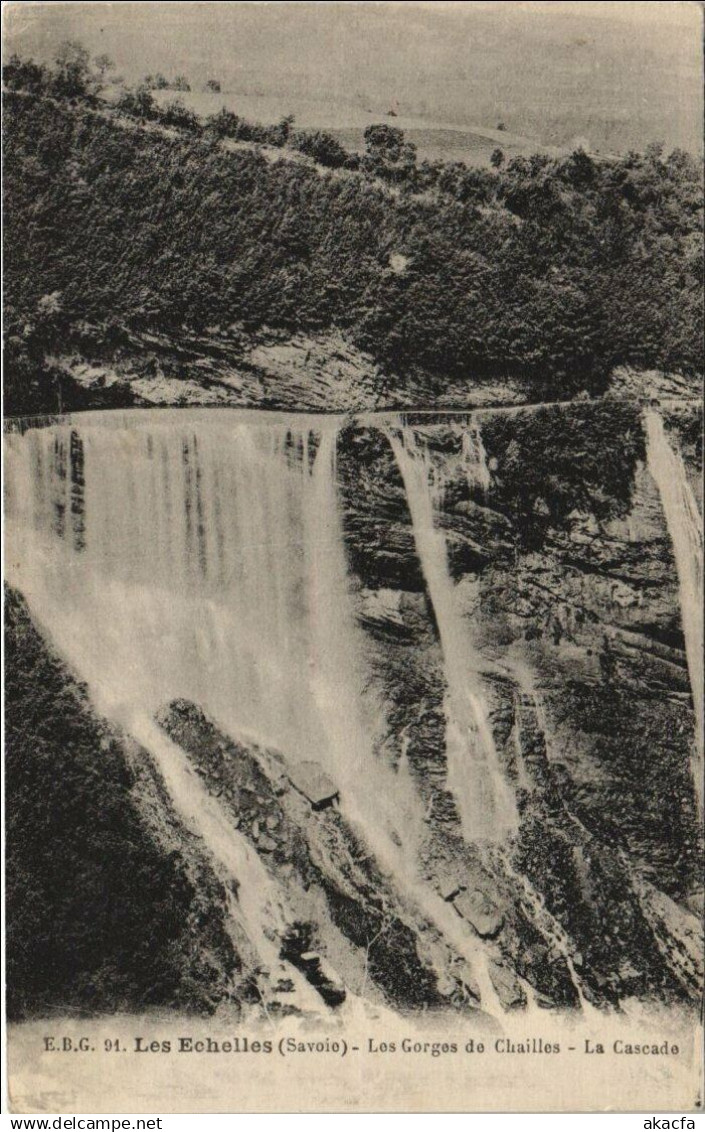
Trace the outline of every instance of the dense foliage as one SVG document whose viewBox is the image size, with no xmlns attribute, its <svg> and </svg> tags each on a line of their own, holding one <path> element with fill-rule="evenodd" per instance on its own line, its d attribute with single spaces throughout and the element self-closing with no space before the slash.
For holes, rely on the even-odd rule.
<svg viewBox="0 0 705 1132">
<path fill-rule="evenodd" d="M 349 154 L 334 136 L 324 131 L 296 131 L 292 143 L 296 149 L 310 157 L 316 162 L 329 168 L 354 167 L 360 166 L 356 155 Z"/>
<path fill-rule="evenodd" d="M 512 517 L 523 542 L 535 548 L 541 545 L 547 530 L 570 525 L 570 514 L 578 511 L 593 515 L 602 521 L 625 513 L 631 504 L 637 462 L 645 458 L 645 444 L 639 407 L 607 400 L 596 404 L 544 407 L 524 412 L 490 414 L 483 419 L 482 436 L 489 458 L 495 462 L 498 470 L 493 477 L 492 502 Z"/>
<path fill-rule="evenodd" d="M 137 1010 L 153 1005 L 209 1012 L 224 993 L 237 961 L 224 924 L 224 893 L 213 892 L 216 882 L 204 874 L 191 878 L 179 853 L 162 850 L 139 814 L 131 790 L 135 781 L 117 736 L 92 713 L 86 696 L 58 659 L 50 655 L 31 623 L 22 599 L 10 590 L 6 603 L 6 854 L 8 1015 L 13 1019 L 58 1012 Z"/>
<path fill-rule="evenodd" d="M 237 323 L 250 330 L 264 326 L 313 331 L 335 326 L 397 376 L 421 369 L 437 379 L 520 376 L 563 398 L 583 389 L 599 392 L 616 363 L 697 373 L 702 339 L 702 191 L 696 162 L 679 150 L 665 158 L 659 146 L 601 163 L 580 150 L 565 158 L 519 157 L 486 169 L 419 161 L 397 128 L 385 124 L 367 129 L 365 155 L 348 155 L 330 135 L 301 133 L 288 118 L 273 126 L 255 126 L 226 109 L 202 123 L 178 101 L 160 108 L 146 87 L 123 92 L 116 110 L 97 109 L 93 95 L 59 96 L 55 76 L 32 64 L 10 61 L 5 117 L 6 171 L 6 315 L 10 412 L 21 406 L 26 373 L 86 321 L 115 333 L 121 328 L 157 328 L 176 334 Z M 242 142 L 294 147 L 318 162 L 274 161 Z M 41 307 L 52 297 L 51 318 Z"/>
</svg>

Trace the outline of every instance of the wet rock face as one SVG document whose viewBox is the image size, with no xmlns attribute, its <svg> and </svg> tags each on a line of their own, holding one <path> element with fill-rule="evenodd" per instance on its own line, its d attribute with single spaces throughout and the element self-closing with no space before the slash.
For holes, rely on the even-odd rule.
<svg viewBox="0 0 705 1132">
<path fill-rule="evenodd" d="M 484 491 L 458 467 L 459 437 L 444 419 L 418 428 L 433 462 L 446 462 L 443 501 L 435 521 L 445 532 L 449 568 L 486 687 L 496 743 L 519 800 L 522 824 L 507 867 L 467 860 L 468 886 L 451 870 L 438 881 L 438 863 L 465 859 L 456 840 L 458 812 L 446 788 L 444 659 L 398 470 L 390 458 L 387 438 L 370 431 L 343 436 L 339 459 L 348 557 L 357 585 L 359 619 L 385 706 L 390 735 L 382 751 L 408 768 L 427 805 L 429 871 L 472 928 L 494 929 L 509 968 L 531 982 L 541 1002 L 573 1002 L 575 976 L 593 1001 L 614 1001 L 630 993 L 668 999 L 692 993 L 683 953 L 699 933 L 692 909 L 699 898 L 702 851 L 692 774 L 695 728 L 672 545 L 656 486 L 646 468 L 640 410 L 632 405 L 584 405 L 563 409 L 482 415 L 482 435 L 492 478 Z M 698 413 L 681 406 L 664 415 L 690 469 L 697 466 Z M 497 904 L 484 923 L 467 894 L 484 869 L 484 894 Z M 645 885 L 663 894 L 658 910 Z"/>
<path fill-rule="evenodd" d="M 275 876 L 290 927 L 279 940 L 282 956 L 301 970 L 329 1006 L 342 1003 L 340 972 L 345 971 L 345 984 L 361 989 L 369 979 L 383 999 L 402 1009 L 468 1005 L 462 993 L 463 983 L 451 973 L 454 958 L 437 931 L 432 928 L 379 871 L 376 861 L 335 806 L 317 809 L 292 781 L 296 776 L 277 752 L 237 742 L 219 732 L 197 706 L 178 700 L 159 719 L 169 737 L 186 751 L 210 792 L 216 796 L 235 826 L 244 834 Z M 348 942 L 345 948 L 335 941 L 339 937 Z M 271 992 L 261 985 L 262 994 Z"/>
<path fill-rule="evenodd" d="M 327 1005 L 333 1007 L 341 1006 L 347 997 L 344 984 L 337 974 L 331 969 L 317 952 L 310 950 L 310 945 L 313 934 L 312 924 L 295 922 L 284 935 L 281 942 L 281 957 L 300 970 L 309 983 L 313 986 Z"/>
<path fill-rule="evenodd" d="M 410 515 L 402 481 L 387 437 L 379 430 L 350 428 L 341 435 L 339 451 L 339 483 L 342 499 L 346 544 L 351 569 L 368 589 L 388 588 L 412 593 L 424 592 L 424 581 L 416 554 Z"/>
<path fill-rule="evenodd" d="M 409 592 L 423 592 L 425 585 L 416 549 L 406 493 L 387 433 L 395 427 L 391 417 L 389 425 L 368 428 L 352 426 L 341 434 L 339 446 L 339 483 L 342 499 L 347 549 L 351 568 L 372 588 L 388 587 Z M 468 481 L 462 457 L 463 425 L 454 422 L 419 428 L 419 432 L 432 451 L 435 467 L 444 480 L 445 506 L 439 519 L 447 540 L 451 571 L 456 578 L 484 569 L 489 563 L 506 559 L 512 548 L 511 520 L 500 511 L 485 505 L 484 494 Z"/>
</svg>

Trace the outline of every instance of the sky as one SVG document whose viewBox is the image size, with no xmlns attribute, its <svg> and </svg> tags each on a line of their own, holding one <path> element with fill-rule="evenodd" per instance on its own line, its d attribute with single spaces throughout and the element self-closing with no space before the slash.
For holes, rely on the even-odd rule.
<svg viewBox="0 0 705 1132">
<path fill-rule="evenodd" d="M 688 2 L 565 2 L 558 0 L 530 3 L 484 0 L 468 3 L 273 3 L 102 2 L 91 3 L 9 3 L 4 6 L 4 51 L 49 61 L 64 39 L 80 40 L 93 54 L 108 52 L 127 82 L 136 82 L 148 72 L 185 73 L 196 89 L 212 76 L 230 93 L 291 101 L 294 113 L 304 99 L 309 117 L 325 106 L 378 108 L 382 114 L 393 101 L 407 114 L 438 122 L 492 127 L 501 119 L 510 131 L 561 145 L 583 136 L 595 147 L 615 151 L 642 147 L 655 139 L 697 151 L 702 145 L 701 5 Z"/>
</svg>

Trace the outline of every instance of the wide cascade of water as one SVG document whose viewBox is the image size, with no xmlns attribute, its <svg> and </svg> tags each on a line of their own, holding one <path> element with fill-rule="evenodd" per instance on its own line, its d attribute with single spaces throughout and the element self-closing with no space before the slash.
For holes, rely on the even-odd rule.
<svg viewBox="0 0 705 1132">
<path fill-rule="evenodd" d="M 236 732 L 303 757 L 317 758 L 329 752 L 319 700 L 313 693 L 309 670 L 317 667 L 318 637 L 314 630 L 305 550 L 329 520 L 319 507 L 321 493 L 311 472 L 315 438 L 309 428 L 239 423 L 182 424 L 175 413 L 159 421 L 151 414 L 126 426 L 87 423 L 61 424 L 6 438 L 7 515 L 9 520 L 8 571 L 43 615 L 63 618 L 83 634 L 84 668 L 94 674 L 102 702 L 111 713 L 138 705 L 150 714 L 178 695 L 190 698 Z M 346 649 L 346 639 L 337 637 L 331 651 Z"/>
<path fill-rule="evenodd" d="M 674 553 L 678 576 L 682 621 L 696 721 L 698 760 L 693 767 L 701 814 L 703 807 L 703 746 L 704 742 L 703 665 L 703 523 L 680 453 L 669 441 L 665 431 L 662 417 L 656 412 L 650 411 L 645 414 L 648 468 L 658 488 Z"/>
<path fill-rule="evenodd" d="M 517 816 L 513 792 L 502 772 L 489 720 L 485 692 L 471 638 L 461 612 L 449 568 L 445 535 L 437 519 L 443 500 L 445 480 L 442 470 L 434 465 L 429 451 L 416 431 L 399 420 L 397 427 L 388 428 L 387 432 L 405 488 L 416 546 L 438 627 L 447 684 L 446 725 L 447 786 L 456 799 L 464 835 L 470 840 L 503 840 L 516 828 Z M 466 466 L 473 457 L 483 460 L 484 470 L 465 467 L 469 480 L 484 487 L 489 483 L 483 448 L 475 430 L 470 442 L 463 444 L 463 459 Z"/>
<path fill-rule="evenodd" d="M 154 722 L 157 712 L 178 697 L 199 705 L 226 734 L 279 750 L 287 761 L 316 760 L 341 789 L 341 807 L 394 885 L 474 967 L 485 1010 L 501 1014 L 483 946 L 466 931 L 456 913 L 417 874 L 418 847 L 424 835 L 423 810 L 410 775 L 396 773 L 375 754 L 375 738 L 384 721 L 373 695 L 350 599 L 336 476 L 338 420 L 211 412 L 147 411 L 86 415 L 7 434 L 5 440 L 6 576 L 23 594 L 40 626 L 88 687 L 98 710 L 124 727 L 152 756 L 185 823 L 205 841 L 221 870 L 239 882 L 234 913 L 266 966 L 274 963 L 272 944 L 286 918 L 286 895 L 188 765 L 189 761 Z M 488 719 L 483 685 L 457 604 L 448 568 L 444 538 L 435 521 L 436 491 L 430 459 L 411 432 L 389 433 L 407 489 L 417 544 L 440 630 L 447 677 L 448 786 L 456 796 L 467 838 L 503 839 L 516 823 L 513 795 L 501 772 Z M 461 461 L 474 487 L 486 489 L 481 443 L 473 436 L 462 448 Z"/>
<path fill-rule="evenodd" d="M 329 773 L 341 791 L 343 807 L 383 866 L 393 872 L 402 839 L 408 845 L 421 820 L 418 800 L 373 753 L 374 706 L 366 699 L 354 621 L 349 608 L 341 524 L 335 486 L 336 423 L 309 419 L 180 414 L 176 411 L 81 418 L 6 436 L 7 579 L 24 593 L 32 611 L 69 662 L 89 686 L 98 709 L 147 743 L 145 721 L 179 696 L 198 704 L 226 733 L 278 749 L 290 761 L 315 760 Z M 151 742 L 153 756 L 163 763 L 164 747 Z"/>
</svg>

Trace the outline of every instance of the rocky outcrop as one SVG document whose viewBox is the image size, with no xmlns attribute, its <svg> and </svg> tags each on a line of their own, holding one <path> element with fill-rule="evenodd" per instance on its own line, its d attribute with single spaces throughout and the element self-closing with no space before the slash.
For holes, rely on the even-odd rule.
<svg viewBox="0 0 705 1132">
<path fill-rule="evenodd" d="M 459 892 L 452 902 L 458 914 L 472 926 L 477 935 L 483 938 L 496 938 L 503 925 L 503 916 L 486 893 L 479 890 Z"/>
<path fill-rule="evenodd" d="M 253 335 L 237 324 L 229 327 L 211 326 L 201 336 L 181 339 L 154 332 L 124 332 L 122 344 L 111 352 L 78 344 L 75 351 L 48 358 L 46 362 L 66 380 L 63 408 L 107 407 L 112 404 L 197 406 L 216 405 L 333 413 L 366 412 L 372 408 L 409 409 L 435 400 L 438 405 L 473 407 L 500 404 L 520 404 L 532 398 L 531 390 L 512 380 L 442 384 L 428 374 L 404 375 L 404 379 L 385 373 L 372 357 L 357 348 L 334 329 L 315 335 L 294 334 L 263 328 Z"/>
<path fill-rule="evenodd" d="M 696 399 L 701 396 L 701 380 L 696 376 L 686 377 L 677 373 L 667 373 L 657 370 L 639 370 L 626 366 L 617 366 L 611 376 L 609 391 L 609 396 L 619 399 L 667 400 L 673 398 L 685 398 Z"/>
<path fill-rule="evenodd" d="M 328 1005 L 343 999 L 342 989 L 381 999 L 402 1010 L 437 1007 L 477 1010 L 481 1002 L 475 971 L 459 941 L 480 939 L 486 952 L 487 969 L 499 999 L 507 1009 L 527 1002 L 521 979 L 532 985 L 532 994 L 546 1006 L 577 1005 L 576 989 L 562 951 L 556 948 L 551 916 L 536 924 L 509 860 L 497 862 L 472 850 L 430 815 L 426 856 L 428 874 L 420 889 L 405 890 L 402 879 L 383 869 L 336 807 L 318 810 L 291 784 L 286 762 L 277 752 L 237 742 L 221 734 L 196 706 L 177 701 L 161 718 L 162 727 L 188 754 L 207 787 L 231 815 L 234 826 L 247 837 L 276 881 L 288 927 L 277 931 L 277 944 L 283 957 L 304 973 Z M 282 1005 L 270 971 L 262 968 L 257 975 L 258 994 L 277 1009 Z M 439 891 L 438 868 L 459 877 L 451 898 Z M 424 905 L 434 889 L 447 904 L 449 918 L 440 914 L 438 903 L 431 915 Z M 605 996 L 595 989 L 597 1002 Z"/>
<path fill-rule="evenodd" d="M 335 806 L 317 811 L 294 784 L 286 762 L 279 753 L 236 741 L 221 734 L 196 706 L 178 701 L 163 716 L 161 722 L 170 737 L 187 752 L 210 791 L 215 793 L 232 817 L 233 824 L 248 838 L 276 879 L 286 905 L 289 928 L 278 941 L 283 957 L 296 957 L 296 965 L 319 970 L 322 962 L 328 963 L 345 985 L 360 994 L 370 981 L 382 998 L 401 1008 L 477 1004 L 465 981 L 452 975 L 459 958 L 439 932 L 402 893 L 396 892 L 393 879 L 381 873 L 377 862 Z M 328 975 L 321 996 L 330 1003 L 330 984 L 337 980 Z M 318 958 L 317 964 L 302 957 L 314 951 Z M 297 952 L 291 938 L 303 939 Z"/>
<path fill-rule="evenodd" d="M 539 399 L 534 380 L 471 374 L 464 380 L 440 378 L 419 370 L 397 374 L 386 372 L 370 355 L 357 347 L 335 328 L 309 335 L 264 327 L 254 333 L 238 323 L 210 326 L 198 335 L 168 335 L 162 332 L 121 329 L 114 347 L 107 347 L 105 329 L 82 323 L 72 348 L 46 359 L 47 366 L 65 383 L 56 411 L 136 405 L 210 406 L 215 405 L 316 412 L 365 413 L 371 410 L 412 410 L 431 404 L 440 410 L 467 410 L 531 404 Z M 617 367 L 606 382 L 606 399 L 642 404 L 654 399 L 669 404 L 678 399 L 696 399 L 700 392 L 697 378 Z M 577 397 L 575 404 L 585 404 L 585 398 Z"/>
<path fill-rule="evenodd" d="M 247 361 L 260 375 L 265 396 L 273 403 L 283 398 L 289 406 L 304 405 L 311 410 L 342 412 L 360 410 L 375 404 L 379 401 L 387 381 L 372 357 L 362 353 L 347 343 L 338 332 L 316 337 L 298 335 L 283 341 L 255 345 L 246 356 Z"/>
</svg>

